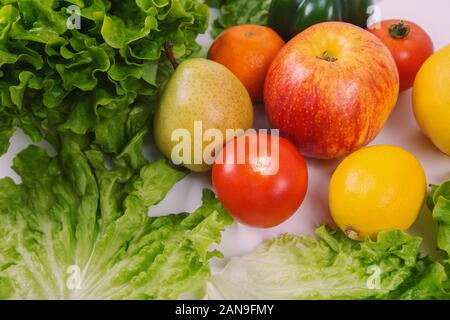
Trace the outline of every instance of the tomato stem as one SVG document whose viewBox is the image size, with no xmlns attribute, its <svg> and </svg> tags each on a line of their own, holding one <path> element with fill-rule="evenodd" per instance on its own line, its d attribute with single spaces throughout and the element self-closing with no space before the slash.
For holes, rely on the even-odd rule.
<svg viewBox="0 0 450 320">
<path fill-rule="evenodd" d="M 171 41 L 170 40 L 166 40 L 164 46 L 164 47 L 166 51 L 166 55 L 175 70 L 178 67 L 179 63 L 176 58 L 173 51 L 173 45 Z"/>
<path fill-rule="evenodd" d="M 389 31 L 390 36 L 395 39 L 402 39 L 406 37 L 407 37 L 410 32 L 411 28 L 410 26 L 405 24 L 403 20 L 401 20 L 398 24 L 394 24 L 390 26 Z"/>
<path fill-rule="evenodd" d="M 338 60 L 337 58 L 330 54 L 326 51 L 324 51 L 321 56 L 317 56 L 318 59 L 320 59 L 330 62 L 334 62 Z"/>
</svg>

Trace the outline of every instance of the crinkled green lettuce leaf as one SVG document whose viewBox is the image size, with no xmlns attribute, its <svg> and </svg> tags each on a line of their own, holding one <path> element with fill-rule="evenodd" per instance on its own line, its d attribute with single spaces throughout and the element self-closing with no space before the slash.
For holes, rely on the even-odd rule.
<svg viewBox="0 0 450 320">
<path fill-rule="evenodd" d="M 208 284 L 207 297 L 211 299 L 243 299 L 247 300 L 260 299 L 390 299 L 394 298 L 411 299 L 445 299 L 450 297 L 444 286 L 447 276 L 442 265 L 421 257 L 420 252 L 421 239 L 396 230 L 381 232 L 376 241 L 367 240 L 359 242 L 348 239 L 341 231 L 333 231 L 327 227 L 323 226 L 316 230 L 319 241 L 306 237 L 284 235 L 264 243 L 253 253 L 246 256 L 232 258 L 223 271 L 213 276 Z"/>
<path fill-rule="evenodd" d="M 203 205 L 194 212 L 153 218 L 148 217 L 148 208 L 160 202 L 175 183 L 185 175 L 172 168 L 163 160 L 144 165 L 137 171 L 127 165 L 125 160 L 116 160 L 112 167 L 106 167 L 104 154 L 97 150 L 82 151 L 83 141 L 69 135 L 61 137 L 61 148 L 58 157 L 49 157 L 46 151 L 32 145 L 16 156 L 13 167 L 22 179 L 22 184 L 17 184 L 10 178 L 0 179 L 0 267 L 0 299 L 174 299 L 185 293 L 201 289 L 210 276 L 208 259 L 221 254 L 208 251 L 211 244 L 220 242 L 221 232 L 231 220 L 211 191 L 205 190 L 203 194 Z"/>
<path fill-rule="evenodd" d="M 439 225 L 439 229 L 437 237 L 437 244 L 440 249 L 446 252 L 450 258 L 450 181 L 448 181 L 439 186 L 433 185 L 430 194 L 428 198 L 428 205 L 432 212 L 433 218 L 437 221 Z"/>
<path fill-rule="evenodd" d="M 449 278 L 450 276 L 450 181 L 446 181 L 439 186 L 435 185 L 431 185 L 431 191 L 427 200 L 428 207 L 432 212 L 433 219 L 437 221 L 439 226 L 437 237 L 437 247 L 447 253 L 447 261 L 442 262 Z M 445 285 L 446 290 L 450 293 L 450 278 L 448 279 Z"/>
<path fill-rule="evenodd" d="M 211 33 L 214 38 L 215 38 L 226 29 L 235 25 L 250 24 L 267 25 L 268 21 L 268 14 L 271 2 L 271 0 L 207 0 L 206 3 L 213 7 L 219 8 L 221 16 L 214 21 Z"/>
<path fill-rule="evenodd" d="M 198 34 L 205 32 L 208 24 L 209 8 L 198 0 L 133 1 L 111 0 L 72 0 L 68 1 L 28 0 L 0 0 L 0 155 L 6 152 L 12 132 L 18 126 L 36 142 L 44 137 L 50 140 L 49 135 L 56 135 L 55 131 L 89 136 L 89 144 L 94 148 L 115 156 L 122 152 L 128 142 L 134 138 L 137 133 L 127 129 L 130 118 L 135 117 L 136 111 L 146 107 L 150 112 L 141 112 L 142 120 L 148 127 L 151 123 L 152 107 L 159 88 L 173 70 L 168 63 L 164 53 L 164 42 L 169 39 L 173 44 L 176 57 L 181 60 L 196 54 L 201 47 L 195 41 Z M 67 7 L 72 4 L 80 8 L 80 29 L 69 29 L 67 23 L 73 12 L 68 12 Z"/>
<path fill-rule="evenodd" d="M 6 153 L 10 143 L 10 140 L 14 132 L 14 126 L 13 119 L 6 117 L 0 117 L 0 154 L 2 154 Z"/>
<path fill-rule="evenodd" d="M 419 260 L 414 268 L 413 268 L 411 276 L 397 289 L 389 294 L 386 298 L 390 299 L 417 300 L 450 300 L 450 290 L 448 274 L 445 264 L 433 261 L 427 257 Z"/>
</svg>

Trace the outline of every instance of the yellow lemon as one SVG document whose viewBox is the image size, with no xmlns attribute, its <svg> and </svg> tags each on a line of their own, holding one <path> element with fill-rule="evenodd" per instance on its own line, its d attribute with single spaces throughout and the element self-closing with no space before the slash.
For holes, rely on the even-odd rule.
<svg viewBox="0 0 450 320">
<path fill-rule="evenodd" d="M 368 236 L 375 240 L 379 231 L 391 229 L 406 230 L 414 223 L 423 205 L 427 190 L 425 173 L 419 161 L 411 154 L 399 147 L 384 145 L 362 148 L 348 157 L 338 166 L 331 179 L 329 191 L 329 203 L 332 216 L 337 225 L 351 238 L 355 240 L 362 240 Z"/>
<path fill-rule="evenodd" d="M 437 52 L 424 63 L 416 77 L 413 89 L 413 108 L 416 119 L 422 130 L 440 150 L 450 156 L 450 45 Z"/>
</svg>

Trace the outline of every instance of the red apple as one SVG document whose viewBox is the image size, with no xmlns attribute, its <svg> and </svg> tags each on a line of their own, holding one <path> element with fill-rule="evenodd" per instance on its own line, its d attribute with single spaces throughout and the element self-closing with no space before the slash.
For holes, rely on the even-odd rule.
<svg viewBox="0 0 450 320">
<path fill-rule="evenodd" d="M 265 84 L 264 96 L 266 112 L 273 127 L 280 129 L 280 133 L 298 145 L 304 155 L 315 158 L 330 159 L 347 155 L 372 141 L 382 129 L 397 101 L 399 90 L 399 76 L 395 62 L 388 48 L 376 37 L 367 31 L 350 24 L 339 22 L 327 22 L 312 26 L 292 39 L 279 53 L 269 68 Z"/>
</svg>

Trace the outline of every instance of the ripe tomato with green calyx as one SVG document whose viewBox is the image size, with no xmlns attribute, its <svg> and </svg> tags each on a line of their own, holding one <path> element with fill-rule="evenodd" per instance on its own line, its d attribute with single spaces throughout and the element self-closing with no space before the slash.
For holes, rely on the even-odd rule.
<svg viewBox="0 0 450 320">
<path fill-rule="evenodd" d="M 266 228 L 277 226 L 293 215 L 302 203 L 306 194 L 308 182 L 307 166 L 303 157 L 291 142 L 281 137 L 263 134 L 251 133 L 239 137 L 228 143 L 218 156 L 212 170 L 212 182 L 219 199 L 227 210 L 235 219 L 244 224 L 255 227 Z"/>
<path fill-rule="evenodd" d="M 419 70 L 424 63 L 434 52 L 434 45 L 429 35 L 418 25 L 410 21 L 402 20 L 387 20 L 375 25 L 368 30 L 380 39 L 390 50 L 394 58 L 400 75 L 400 91 L 408 90 L 413 86 L 415 78 Z"/>
</svg>

